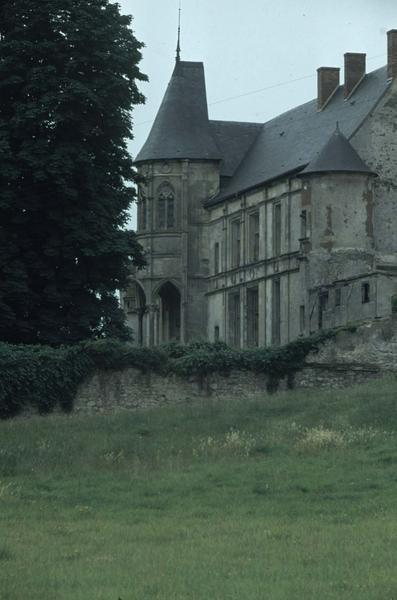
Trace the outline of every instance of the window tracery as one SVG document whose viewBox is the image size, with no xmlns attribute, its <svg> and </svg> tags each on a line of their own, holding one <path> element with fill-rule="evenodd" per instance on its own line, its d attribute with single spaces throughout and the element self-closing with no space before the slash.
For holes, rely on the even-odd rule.
<svg viewBox="0 0 397 600">
<path fill-rule="evenodd" d="M 174 228 L 176 223 L 175 206 L 175 196 L 173 188 L 167 183 L 159 187 L 157 206 L 157 225 L 159 229 L 170 229 Z"/>
</svg>

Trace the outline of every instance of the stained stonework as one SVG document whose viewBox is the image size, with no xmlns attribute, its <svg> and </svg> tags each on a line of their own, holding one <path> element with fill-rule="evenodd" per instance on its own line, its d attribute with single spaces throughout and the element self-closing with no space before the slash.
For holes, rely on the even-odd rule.
<svg viewBox="0 0 397 600">
<path fill-rule="evenodd" d="M 87 414 L 102 413 L 108 414 L 121 411 L 154 408 L 162 406 L 184 405 L 195 402 L 241 399 L 250 400 L 265 400 L 269 394 L 267 377 L 244 371 L 236 371 L 229 376 L 214 375 L 202 382 L 193 379 L 188 381 L 174 376 L 166 378 L 155 374 L 142 376 L 140 372 L 133 369 L 127 369 L 122 371 L 100 372 L 94 375 L 91 379 L 80 386 L 74 407 L 74 412 Z M 382 370 L 368 365 L 354 365 L 356 366 L 330 364 L 309 366 L 295 375 L 293 381 L 281 380 L 278 386 L 278 391 L 286 391 L 292 384 L 295 389 L 306 388 L 343 389 L 352 385 L 360 384 L 382 376 Z"/>
</svg>

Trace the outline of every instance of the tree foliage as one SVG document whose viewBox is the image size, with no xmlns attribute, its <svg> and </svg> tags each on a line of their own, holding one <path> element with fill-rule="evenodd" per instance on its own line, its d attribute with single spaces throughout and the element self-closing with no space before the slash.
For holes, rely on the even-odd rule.
<svg viewBox="0 0 397 600">
<path fill-rule="evenodd" d="M 59 344 L 109 334 L 123 338 L 129 335 L 114 292 L 126 286 L 130 261 L 141 267 L 144 261 L 141 248 L 132 232 L 125 229 L 134 192 L 129 185 L 137 176 L 127 149 L 127 140 L 132 138 L 131 107 L 144 101 L 136 83 L 146 79 L 139 69 L 141 43 L 137 41 L 131 29 L 131 17 L 121 15 L 118 6 L 109 0 L 7 0 L 0 9 L 0 340 L 11 342 Z"/>
</svg>

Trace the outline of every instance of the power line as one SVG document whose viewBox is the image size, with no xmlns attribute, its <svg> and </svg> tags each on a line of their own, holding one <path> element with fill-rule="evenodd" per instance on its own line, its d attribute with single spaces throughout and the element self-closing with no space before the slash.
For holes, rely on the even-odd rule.
<svg viewBox="0 0 397 600">
<path fill-rule="evenodd" d="M 232 100 L 241 98 L 256 94 L 267 90 L 272 89 L 307 79 L 316 77 L 314 75 L 305 76 L 291 80 L 286 81 L 275 84 L 262 88 L 238 95 L 226 98 L 210 103 L 209 106 L 211 106 L 222 103 Z"/>
<path fill-rule="evenodd" d="M 247 92 L 236 96 L 232 96 L 209 103 L 208 107 L 223 103 L 233 100 L 257 94 L 268 90 L 277 88 L 294 83 L 308 79 L 312 79 L 316 77 L 316 73 L 311 75 L 306 75 L 296 79 L 283 81 L 275 84 Z M 154 119 L 151 119 L 146 121 L 135 124 L 134 123 L 134 127 L 138 127 L 149 123 L 153 123 Z M 386 53 L 381 54 L 372 56 L 367 58 L 368 61 L 378 58 L 386 56 Z"/>
</svg>

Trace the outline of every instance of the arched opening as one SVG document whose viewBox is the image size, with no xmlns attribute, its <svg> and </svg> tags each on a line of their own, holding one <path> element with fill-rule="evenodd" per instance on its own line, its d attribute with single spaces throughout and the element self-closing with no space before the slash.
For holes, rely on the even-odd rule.
<svg viewBox="0 0 397 600">
<path fill-rule="evenodd" d="M 160 300 L 160 321 L 159 326 L 160 340 L 161 342 L 180 341 L 181 337 L 181 296 L 179 290 L 170 281 L 162 285 L 158 293 Z"/>
</svg>

